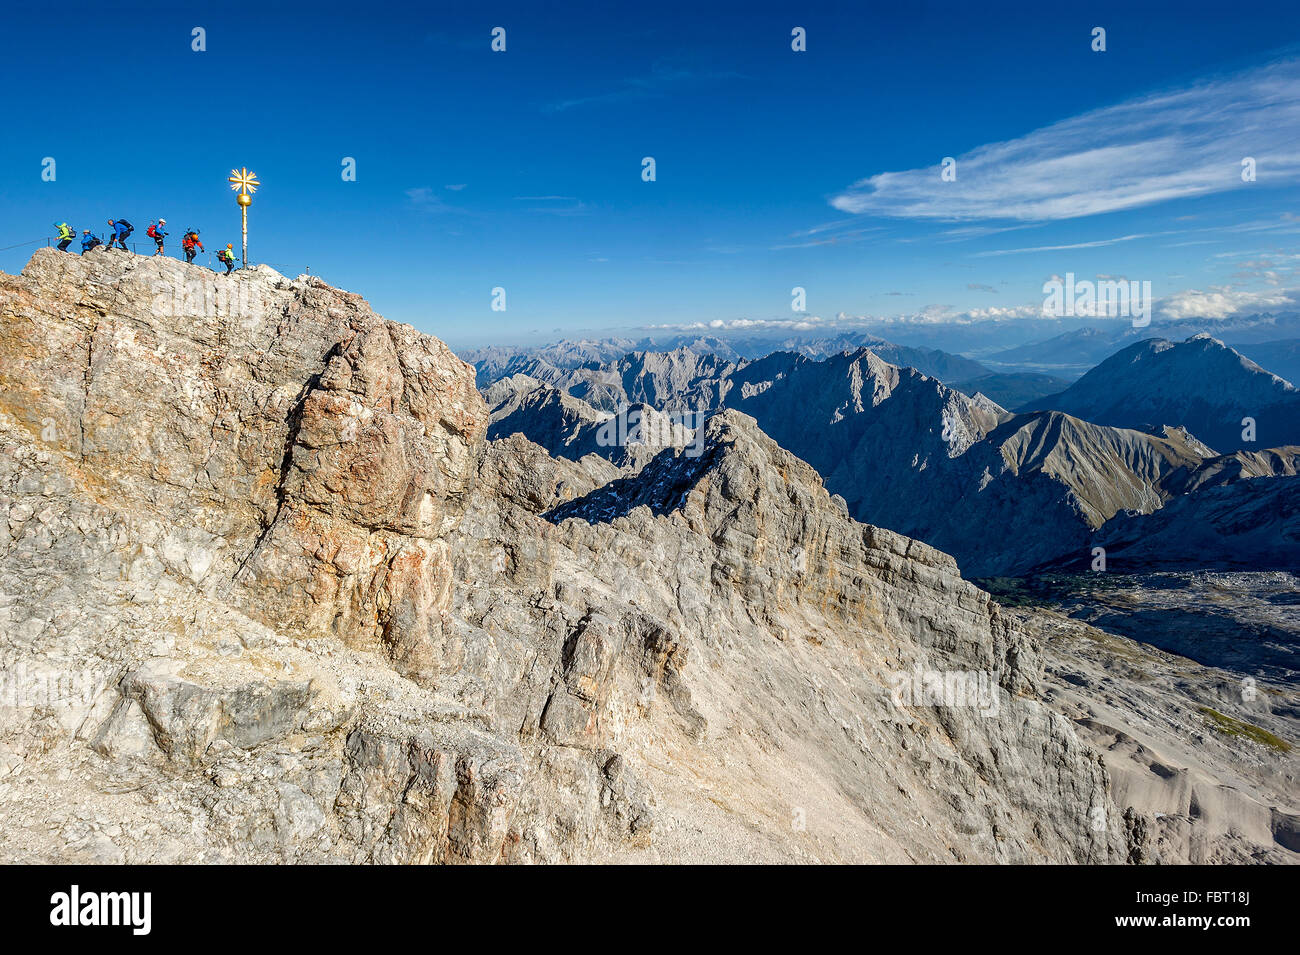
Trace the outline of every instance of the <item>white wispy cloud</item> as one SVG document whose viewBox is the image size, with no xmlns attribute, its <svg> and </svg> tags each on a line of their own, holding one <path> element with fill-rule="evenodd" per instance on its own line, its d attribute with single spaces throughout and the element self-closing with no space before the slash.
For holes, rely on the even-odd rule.
<svg viewBox="0 0 1300 955">
<path fill-rule="evenodd" d="M 884 231 L 883 227 L 861 227 L 856 229 L 838 229 L 832 232 L 818 232 L 809 229 L 800 240 L 770 246 L 771 251 L 814 247 L 818 246 L 851 244 L 864 241 Z"/>
<path fill-rule="evenodd" d="M 536 195 L 532 196 L 515 196 L 514 200 L 534 203 L 528 211 L 560 216 L 576 216 L 587 215 L 591 211 L 589 205 L 577 197 L 561 195 Z"/>
<path fill-rule="evenodd" d="M 891 315 L 853 315 L 843 312 L 832 315 L 801 315 L 789 318 L 763 319 L 744 318 L 723 320 L 717 319 L 706 322 L 671 323 L 643 326 L 656 331 L 689 331 L 705 329 L 717 332 L 764 329 L 798 331 L 818 330 L 828 333 L 838 330 L 858 329 L 877 326 L 963 324 L 982 322 L 1042 318 L 1041 304 L 1017 306 L 995 306 L 963 310 L 940 304 L 931 304 L 910 312 Z"/>
<path fill-rule="evenodd" d="M 1056 251 L 1103 247 L 1120 243 L 1174 233 L 1168 232 L 1133 234 L 1098 240 L 1077 243 L 1041 246 L 999 250 L 992 250 L 974 253 L 972 257 L 985 257 L 1048 251 Z"/>
<path fill-rule="evenodd" d="M 440 194 L 430 187 L 417 187 L 405 189 L 405 194 L 412 205 L 422 212 L 435 213 L 450 211 L 450 208 Z"/>
<path fill-rule="evenodd" d="M 880 173 L 858 181 L 831 200 L 831 205 L 845 212 L 911 219 L 973 220 L 989 219 L 1058 220 L 1139 207 L 1163 201 L 1232 190 L 1295 183 L 1300 170 L 1300 60 L 1293 57 L 1265 66 L 1141 97 L 1054 123 L 1012 140 L 986 144 L 956 157 L 956 182 L 941 182 L 939 164 L 905 171 Z M 1242 158 L 1255 158 L 1257 182 L 1242 182 Z"/>
<path fill-rule="evenodd" d="M 1268 289 L 1260 291 L 1251 291 L 1219 286 L 1204 291 L 1189 289 L 1169 295 L 1156 303 L 1156 312 L 1160 317 L 1170 319 L 1219 319 L 1265 311 L 1293 310 L 1300 306 L 1300 289 Z"/>
</svg>

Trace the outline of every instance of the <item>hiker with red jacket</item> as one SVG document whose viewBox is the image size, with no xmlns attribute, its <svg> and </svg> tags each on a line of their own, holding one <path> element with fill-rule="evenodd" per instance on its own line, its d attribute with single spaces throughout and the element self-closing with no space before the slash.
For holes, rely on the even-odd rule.
<svg viewBox="0 0 1300 955">
<path fill-rule="evenodd" d="M 192 263 L 198 251 L 199 252 L 204 251 L 202 243 L 198 238 L 199 234 L 199 230 L 187 230 L 183 238 L 182 243 L 183 249 L 187 263 Z"/>
<path fill-rule="evenodd" d="M 164 239 L 168 234 L 163 228 L 166 223 L 166 219 L 159 219 L 157 225 L 151 224 L 148 228 L 146 234 L 154 240 L 156 244 L 155 256 L 164 254 Z"/>
</svg>

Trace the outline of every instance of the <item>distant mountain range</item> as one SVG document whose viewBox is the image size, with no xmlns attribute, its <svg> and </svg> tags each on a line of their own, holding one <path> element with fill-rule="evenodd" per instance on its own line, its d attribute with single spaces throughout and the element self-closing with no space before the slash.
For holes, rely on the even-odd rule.
<svg viewBox="0 0 1300 955">
<path fill-rule="evenodd" d="M 721 339 L 676 337 L 659 346 L 647 339 L 636 342 L 615 338 L 598 341 L 561 342 L 538 348 L 495 347 L 462 352 L 461 357 L 475 366 L 480 388 L 515 374 L 523 374 L 561 388 L 599 408 L 613 409 L 630 401 L 654 400 L 654 395 L 671 392 L 674 400 L 684 400 L 694 383 L 726 378 L 755 360 L 778 354 L 817 359 L 869 347 L 882 359 L 946 381 L 968 380 L 990 375 L 990 369 L 971 359 L 934 349 L 901 346 L 870 335 L 841 335 L 830 338 L 785 340 L 779 347 L 764 348 L 759 342 L 729 342 Z M 717 406 L 701 393 L 705 405 L 692 405 L 690 410 L 706 410 Z"/>
<path fill-rule="evenodd" d="M 498 368 L 526 368 L 483 389 L 491 410 L 490 436 L 500 439 L 519 432 L 557 456 L 579 461 L 591 453 L 635 473 L 664 447 L 690 444 L 688 413 L 735 409 L 753 417 L 767 435 L 814 467 L 854 518 L 916 537 L 955 556 L 965 572 L 979 577 L 1021 573 L 1055 562 L 1077 563 L 1122 520 L 1128 528 L 1173 500 L 1262 478 L 1294 476 L 1300 436 L 1300 392 L 1207 334 L 1180 343 L 1157 339 L 1133 343 L 1072 384 L 1046 397 L 1034 395 L 1015 414 L 989 396 L 1016 397 L 1065 382 L 1045 375 L 984 373 L 950 387 L 931 374 L 885 361 L 880 351 L 950 370 L 964 367 L 945 353 L 876 344 L 819 358 L 781 351 L 756 359 L 734 359 L 686 346 L 667 352 L 637 351 L 599 363 L 590 344 L 551 349 L 547 360 L 523 354 L 482 359 L 480 378 Z M 1220 514 L 1184 503 L 1160 524 L 1165 539 L 1177 540 L 1176 515 Z M 1256 441 L 1242 441 L 1243 417 L 1255 418 Z M 1279 550 L 1239 553 L 1238 560 L 1275 559 Z M 1249 549 L 1265 534 L 1253 533 L 1240 543 Z M 1215 492 L 1247 502 L 1250 492 Z"/>
<path fill-rule="evenodd" d="M 1264 314 L 1231 319 L 1156 321 L 1145 327 L 1135 328 L 1130 323 L 1112 322 L 1077 328 L 980 356 L 981 361 L 993 368 L 1046 372 L 1073 378 L 1129 345 L 1150 338 L 1184 339 L 1191 336 L 1205 334 L 1234 346 L 1270 370 L 1291 378 L 1269 362 L 1273 356 L 1295 356 L 1295 339 L 1300 338 L 1300 313 Z"/>
<path fill-rule="evenodd" d="M 684 379 L 689 395 L 708 394 L 712 410 L 731 407 L 754 417 L 765 433 L 813 466 L 856 518 L 900 531 L 953 554 L 966 572 L 983 576 L 1019 572 L 1069 552 L 1084 554 L 1094 531 L 1121 512 L 1147 513 L 1160 508 L 1173 492 L 1165 482 L 1185 488 L 1285 470 L 1265 460 L 1235 470 L 1189 433 L 1172 427 L 1157 434 L 1096 424 L 1053 410 L 1015 416 L 986 398 L 966 395 L 912 369 L 900 369 L 863 350 L 818 361 L 782 353 L 752 362 L 703 390 L 698 379 Z M 631 448 L 599 442 L 598 433 L 612 417 L 545 382 L 513 375 L 485 391 L 492 413 L 491 437 L 521 433 L 556 455 L 576 460 L 592 453 L 635 470 L 663 446 L 652 444 Z M 683 406 L 668 389 L 655 393 L 660 406 L 674 415 Z M 1213 477 L 1192 478 L 1209 460 L 1218 460 Z"/>
<path fill-rule="evenodd" d="M 1028 402 L 1020 411 L 1058 410 L 1101 424 L 1153 432 L 1165 425 L 1183 426 L 1220 452 L 1300 444 L 1300 390 L 1205 333 L 1178 343 L 1153 338 L 1128 346 L 1101 363 L 1064 391 Z M 1247 423 L 1254 421 L 1253 434 Z"/>
</svg>

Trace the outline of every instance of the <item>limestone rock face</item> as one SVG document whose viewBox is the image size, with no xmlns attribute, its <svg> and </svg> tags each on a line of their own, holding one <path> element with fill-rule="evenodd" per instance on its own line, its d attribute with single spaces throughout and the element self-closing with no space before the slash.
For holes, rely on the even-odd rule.
<svg viewBox="0 0 1300 955">
<path fill-rule="evenodd" d="M 107 252 L 82 256 L 37 254 L 22 277 L 8 285 L 0 364 L 5 411 L 36 433 L 48 430 L 101 499 L 210 538 L 196 559 L 204 568 L 210 594 L 230 600 L 269 625 L 331 630 L 358 647 L 382 646 L 410 674 L 432 679 L 439 667 L 441 618 L 450 600 L 449 560 L 441 539 L 457 520 L 484 442 L 487 418 L 470 370 L 437 341 L 376 317 L 363 300 L 311 278 L 290 283 L 264 267 L 226 277 L 170 260 Z"/>
<path fill-rule="evenodd" d="M 594 455 L 567 461 L 517 435 L 486 441 L 489 416 L 470 369 L 436 340 L 376 317 L 362 299 L 307 278 L 290 281 L 263 267 L 225 277 L 174 261 L 101 250 L 80 257 L 42 249 L 21 276 L 0 277 L 0 861 L 136 862 L 991 861 L 1117 862 L 1144 857 L 1143 821 L 1126 820 L 1101 757 L 1045 699 L 1041 640 L 960 575 L 951 557 L 915 540 L 853 521 L 814 471 L 733 410 L 714 416 L 697 445 L 663 450 L 634 474 Z"/>
</svg>

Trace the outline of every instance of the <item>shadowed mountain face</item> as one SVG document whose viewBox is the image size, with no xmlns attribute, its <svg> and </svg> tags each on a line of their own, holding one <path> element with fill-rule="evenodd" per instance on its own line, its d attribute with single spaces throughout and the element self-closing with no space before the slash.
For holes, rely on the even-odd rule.
<svg viewBox="0 0 1300 955">
<path fill-rule="evenodd" d="M 1218 487 L 1244 480 L 1266 477 L 1294 476 L 1300 472 L 1300 447 L 1289 446 L 1253 452 L 1242 451 L 1206 458 L 1193 467 L 1177 471 L 1169 475 L 1163 482 L 1163 488 L 1173 495 L 1187 494 L 1208 487 Z"/>
<path fill-rule="evenodd" d="M 1208 486 L 1196 492 L 1170 499 L 1162 509 L 1149 514 L 1118 515 L 1099 529 L 1088 546 L 1105 548 L 1108 567 L 1122 573 L 1159 569 L 1195 569 L 1207 567 L 1238 570 L 1300 569 L 1300 482 L 1293 477 L 1263 477 L 1219 486 Z M 1080 560 L 1073 569 L 1086 569 L 1086 561 Z"/>
<path fill-rule="evenodd" d="M 972 379 L 949 382 L 952 387 L 968 395 L 981 394 L 1005 408 L 1016 408 L 1063 390 L 1071 384 L 1070 380 L 1051 375 L 1028 372 L 1001 372 L 978 376 Z"/>
<path fill-rule="evenodd" d="M 1182 426 L 1219 451 L 1249 450 L 1300 443 L 1300 390 L 1207 335 L 1198 335 L 1178 344 L 1158 338 L 1137 343 L 1113 355 L 1061 393 L 1036 400 L 1021 410 L 1055 409 L 1102 424 L 1153 432 L 1164 426 Z M 1254 421 L 1253 434 L 1246 419 Z"/>
</svg>

